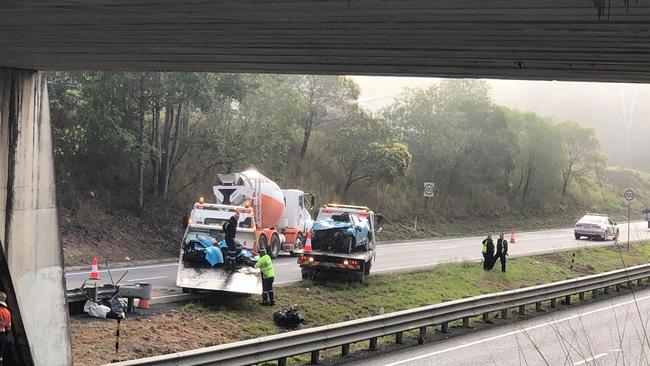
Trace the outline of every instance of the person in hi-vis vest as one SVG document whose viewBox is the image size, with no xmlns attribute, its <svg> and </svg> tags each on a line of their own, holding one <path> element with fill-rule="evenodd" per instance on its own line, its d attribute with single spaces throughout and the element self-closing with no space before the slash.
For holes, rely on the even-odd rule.
<svg viewBox="0 0 650 366">
<path fill-rule="evenodd" d="M 492 239 L 492 234 L 493 233 L 489 232 L 487 238 L 482 241 L 482 253 L 484 258 L 483 267 L 484 271 L 489 271 L 493 265 L 494 249 L 494 243 Z"/>
</svg>

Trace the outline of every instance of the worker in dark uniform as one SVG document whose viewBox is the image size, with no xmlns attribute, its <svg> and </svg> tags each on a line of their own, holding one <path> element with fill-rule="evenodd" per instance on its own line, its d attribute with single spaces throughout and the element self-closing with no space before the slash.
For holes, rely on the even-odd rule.
<svg viewBox="0 0 650 366">
<path fill-rule="evenodd" d="M 275 306 L 275 300 L 273 288 L 274 276 L 274 271 L 272 263 L 271 258 L 267 253 L 266 248 L 262 247 L 259 251 L 260 257 L 256 264 L 255 263 L 255 268 L 260 268 L 262 277 L 263 292 L 262 295 L 262 301 L 261 305 L 266 306 Z"/>
<path fill-rule="evenodd" d="M 489 232 L 487 238 L 482 241 L 482 253 L 484 258 L 483 269 L 486 271 L 490 271 L 493 265 L 494 251 L 494 243 L 492 239 L 492 234 L 493 233 Z"/>
<path fill-rule="evenodd" d="M 235 250 L 236 248 L 235 238 L 238 224 L 239 216 L 239 212 L 235 212 L 234 216 L 231 216 L 229 220 L 225 222 L 222 226 L 225 236 L 225 241 L 227 245 L 229 250 Z"/>
<path fill-rule="evenodd" d="M 499 238 L 497 241 L 496 249 L 496 253 L 493 262 L 495 264 L 497 259 L 500 259 L 501 265 L 501 271 L 505 273 L 506 271 L 506 257 L 508 254 L 508 241 L 504 237 L 504 233 L 500 233 Z"/>
<path fill-rule="evenodd" d="M 236 266 L 237 246 L 235 240 L 239 217 L 239 212 L 235 212 L 235 213 L 229 220 L 225 222 L 222 226 L 225 236 L 225 240 L 227 247 L 227 251 L 224 260 L 226 266 L 231 268 Z"/>
</svg>

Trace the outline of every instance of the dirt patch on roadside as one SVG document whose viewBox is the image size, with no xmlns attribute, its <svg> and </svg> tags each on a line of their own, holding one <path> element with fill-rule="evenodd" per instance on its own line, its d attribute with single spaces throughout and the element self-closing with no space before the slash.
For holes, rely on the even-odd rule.
<svg viewBox="0 0 650 366">
<path fill-rule="evenodd" d="M 227 318 L 219 317 L 218 306 L 211 306 L 210 310 L 196 309 L 192 304 L 179 309 L 177 304 L 159 306 L 154 312 L 149 312 L 139 315 L 129 315 L 121 323 L 121 332 L 119 352 L 115 354 L 116 330 L 117 324 L 116 320 L 96 319 L 83 315 L 70 317 L 71 336 L 73 349 L 74 365 L 99 365 L 108 363 L 171 353 L 217 345 L 255 337 L 256 335 L 244 333 L 236 321 L 240 315 L 242 319 L 259 316 L 252 308 L 232 317 L 232 310 Z"/>
<path fill-rule="evenodd" d="M 178 243 L 181 236 L 181 225 L 182 210 L 177 208 L 161 206 L 149 207 L 140 219 L 130 211 L 112 208 L 108 208 L 99 201 L 86 201 L 75 210 L 60 208 L 60 221 L 65 263 L 66 266 L 88 265 L 92 257 L 96 257 L 101 264 L 106 261 L 113 262 L 128 262 L 132 260 L 143 260 L 175 257 L 178 253 Z"/>
</svg>

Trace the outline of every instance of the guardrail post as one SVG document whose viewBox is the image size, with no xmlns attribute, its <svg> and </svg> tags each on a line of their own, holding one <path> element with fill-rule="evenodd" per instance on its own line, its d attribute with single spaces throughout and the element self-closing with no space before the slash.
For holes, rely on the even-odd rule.
<svg viewBox="0 0 650 366">
<path fill-rule="evenodd" d="M 571 295 L 567 295 L 566 297 L 565 295 L 565 304 L 567 305 L 571 305 Z"/>
<path fill-rule="evenodd" d="M 540 302 L 536 302 L 535 306 L 536 310 L 536 312 L 541 312 L 543 311 L 542 307 L 542 303 Z"/>
<path fill-rule="evenodd" d="M 556 308 L 557 304 L 557 300 L 558 299 L 554 298 L 550 300 L 550 307 L 552 308 Z"/>
<path fill-rule="evenodd" d="M 502 309 L 501 311 L 501 315 L 503 319 L 509 318 L 508 317 L 508 309 Z"/>
<path fill-rule="evenodd" d="M 448 331 L 448 322 L 444 322 L 443 324 L 442 322 L 441 328 L 441 332 L 444 333 L 448 333 L 449 329 Z"/>
<path fill-rule="evenodd" d="M 320 350 L 316 350 L 311 352 L 311 364 L 318 364 L 319 360 L 320 352 Z"/>
<path fill-rule="evenodd" d="M 486 323 L 489 322 L 489 313 L 483 313 L 482 319 L 484 323 L 485 321 Z"/>
<path fill-rule="evenodd" d="M 396 343 L 399 344 L 403 344 L 403 332 L 400 332 L 396 333 Z"/>
<path fill-rule="evenodd" d="M 631 280 L 627 282 L 627 287 L 630 288 L 633 286 L 632 281 Z"/>
<path fill-rule="evenodd" d="M 469 321 L 469 317 L 464 317 L 463 320 L 463 327 L 465 328 L 469 328 L 470 326 Z"/>
<path fill-rule="evenodd" d="M 422 345 L 423 343 L 424 345 L 426 334 L 426 327 L 420 327 L 419 331 L 420 331 L 418 340 L 418 344 Z"/>
<path fill-rule="evenodd" d="M 641 286 L 642 282 L 642 279 L 637 279 L 636 282 L 637 280 L 636 284 L 637 282 L 637 286 Z"/>
<path fill-rule="evenodd" d="M 579 298 L 582 302 L 585 298 L 585 292 L 580 292 L 579 294 Z"/>
<path fill-rule="evenodd" d="M 282 357 L 277 360 L 277 362 L 278 366 L 286 366 L 287 362 L 286 361 L 286 357 Z"/>
<path fill-rule="evenodd" d="M 519 316 L 521 317 L 525 316 L 526 306 L 527 305 L 520 305 L 519 308 L 518 313 L 519 311 Z"/>
<path fill-rule="evenodd" d="M 348 344 L 344 344 L 343 346 L 342 344 L 341 355 L 344 356 L 345 356 L 349 354 L 350 345 Z"/>
<path fill-rule="evenodd" d="M 621 288 L 620 284 L 616 284 L 615 287 L 616 292 L 620 292 Z"/>
<path fill-rule="evenodd" d="M 370 339 L 369 349 L 372 351 L 376 351 L 377 347 L 377 338 L 375 337 Z"/>
<path fill-rule="evenodd" d="M 609 288 L 609 286 L 605 286 L 603 292 L 605 293 L 603 294 L 608 294 L 610 293 Z"/>
<path fill-rule="evenodd" d="M 597 289 L 593 289 L 595 290 L 592 290 L 592 298 L 596 298 L 598 296 L 598 292 Z"/>
</svg>

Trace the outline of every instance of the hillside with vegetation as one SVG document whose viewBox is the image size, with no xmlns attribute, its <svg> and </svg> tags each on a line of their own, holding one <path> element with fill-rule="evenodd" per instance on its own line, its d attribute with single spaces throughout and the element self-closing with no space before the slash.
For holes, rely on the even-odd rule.
<svg viewBox="0 0 650 366">
<path fill-rule="evenodd" d="M 369 205 L 386 216 L 385 239 L 453 235 L 516 224 L 518 228 L 568 225 L 587 210 L 619 215 L 626 209 L 620 194 L 625 187 L 635 187 L 642 201 L 635 203 L 636 212 L 646 205 L 650 183 L 648 174 L 609 167 L 593 130 L 572 122 L 555 122 L 538 115 L 497 105 L 490 99 L 488 83 L 478 80 L 446 80 L 427 89 L 406 90 L 395 102 L 379 113 L 369 114 L 358 105 L 359 87 L 349 78 L 333 76 L 264 75 L 196 73 L 50 73 L 48 81 L 54 130 L 57 186 L 67 264 L 85 264 L 90 256 L 113 260 L 158 258 L 177 255 L 181 218 L 200 195 L 209 198 L 218 173 L 237 172 L 252 166 L 283 186 L 315 193 L 318 204 L 334 201 Z M 436 183 L 435 197 L 427 201 L 422 198 L 423 182 Z"/>
</svg>

